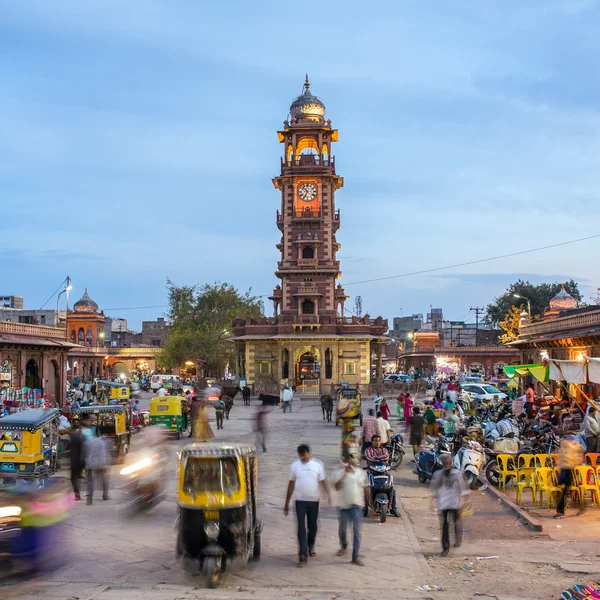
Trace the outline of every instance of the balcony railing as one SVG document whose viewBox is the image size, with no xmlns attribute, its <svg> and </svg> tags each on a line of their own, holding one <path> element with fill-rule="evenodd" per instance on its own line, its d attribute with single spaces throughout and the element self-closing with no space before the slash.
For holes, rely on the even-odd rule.
<svg viewBox="0 0 600 600">
<path fill-rule="evenodd" d="M 286 167 L 305 168 L 324 167 L 335 168 L 335 157 L 322 157 L 322 156 L 314 154 L 302 154 L 298 155 L 291 155 L 287 160 L 281 159 L 281 164 L 282 168 Z"/>
<path fill-rule="evenodd" d="M 374 319 L 369 317 L 333 317 L 317 315 L 281 315 L 277 317 L 269 317 L 242 319 L 236 319 L 233 323 L 233 327 L 255 326 L 259 325 L 294 324 L 301 324 L 346 325 L 360 325 L 387 326 L 387 320 L 380 317 Z"/>
<path fill-rule="evenodd" d="M 600 310 L 595 310 L 590 312 L 560 317 L 544 322 L 535 322 L 521 327 L 521 337 L 528 337 L 567 330 L 598 326 L 600 328 Z"/>
<path fill-rule="evenodd" d="M 66 333 L 65 328 L 9 322 L 7 321 L 0 321 L 0 333 L 10 333 L 35 337 L 39 337 L 59 339 L 66 341 Z"/>
</svg>

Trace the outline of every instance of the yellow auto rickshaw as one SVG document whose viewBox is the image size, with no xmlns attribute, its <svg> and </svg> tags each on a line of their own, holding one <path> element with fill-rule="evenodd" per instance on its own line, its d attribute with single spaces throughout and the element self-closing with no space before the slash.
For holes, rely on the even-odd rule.
<svg viewBox="0 0 600 600">
<path fill-rule="evenodd" d="M 176 555 L 183 559 L 186 570 L 195 573 L 202 571 L 206 575 L 208 587 L 217 587 L 228 561 L 235 558 L 259 560 L 260 556 L 262 524 L 257 517 L 257 487 L 258 483 L 256 450 L 254 446 L 217 444 L 191 444 L 185 446 L 179 454 L 178 475 L 178 499 L 179 511 L 177 527 Z"/>
<path fill-rule="evenodd" d="M 12 414 L 0 419 L 0 478 L 7 483 L 11 480 L 22 479 L 31 480 L 40 487 L 44 487 L 46 481 L 56 470 L 58 450 L 59 409 L 31 409 L 21 412 Z"/>
<path fill-rule="evenodd" d="M 129 384 L 99 380 L 97 383 L 97 394 L 101 403 L 105 401 L 109 403 L 111 402 L 118 403 L 116 402 L 128 401 L 131 397 L 131 389 Z"/>
<path fill-rule="evenodd" d="M 130 449 L 131 437 L 131 414 L 129 410 L 126 406 L 118 405 L 93 405 L 85 407 L 81 407 L 72 412 L 73 416 L 77 415 L 81 422 L 83 414 L 87 414 L 96 418 L 95 425 L 100 432 L 101 436 L 113 441 L 113 456 L 116 462 L 123 462 Z"/>
<path fill-rule="evenodd" d="M 150 402 L 150 423 L 165 429 L 167 433 L 174 434 L 179 440 L 187 429 L 188 422 L 187 399 L 181 396 L 165 396 L 152 398 Z"/>
</svg>

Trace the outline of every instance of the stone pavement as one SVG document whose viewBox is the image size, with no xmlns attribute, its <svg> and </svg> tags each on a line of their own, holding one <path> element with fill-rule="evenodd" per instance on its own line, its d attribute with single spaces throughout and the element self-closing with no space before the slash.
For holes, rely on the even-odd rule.
<svg viewBox="0 0 600 600">
<path fill-rule="evenodd" d="M 431 582 L 431 574 L 407 519 L 391 519 L 383 525 L 370 518 L 364 522 L 362 552 L 367 567 L 361 568 L 334 556 L 338 546 L 336 509 L 322 503 L 316 556 L 305 569 L 298 569 L 294 516 L 285 517 L 282 510 L 291 460 L 296 458 L 295 449 L 299 443 L 309 443 L 314 456 L 323 460 L 330 478 L 339 467 L 340 429 L 322 420 L 320 407 L 295 401 L 293 413 L 284 415 L 276 408 L 269 415 L 268 453 L 259 455 L 259 509 L 264 520 L 263 555 L 261 562 L 235 566 L 226 576 L 220 590 L 205 590 L 203 578 L 186 576 L 175 558 L 173 524 L 177 514 L 175 482 L 175 453 L 187 440 L 170 442 L 173 452 L 173 472 L 169 478 L 169 497 L 148 515 L 125 521 L 115 509 L 120 493 L 115 489 L 109 502 L 103 502 L 97 497 L 93 506 L 77 503 L 69 522 L 70 537 L 68 550 L 69 565 L 43 581 L 36 581 L 2 587 L 0 599 L 57 598 L 110 600 L 114 598 L 144 597 L 148 600 L 167 598 L 259 598 L 267 600 L 274 598 L 319 599 L 420 598 L 432 597 L 429 593 L 415 592 L 415 587 Z M 238 400 L 223 431 L 218 432 L 217 441 L 253 442 L 252 423 L 255 407 L 246 407 Z M 114 469 L 112 482 L 116 483 L 118 470 Z"/>
</svg>

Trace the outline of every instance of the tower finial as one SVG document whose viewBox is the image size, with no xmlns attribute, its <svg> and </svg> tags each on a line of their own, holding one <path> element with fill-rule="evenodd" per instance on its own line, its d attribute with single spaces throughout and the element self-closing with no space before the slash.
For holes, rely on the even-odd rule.
<svg viewBox="0 0 600 600">
<path fill-rule="evenodd" d="M 305 91 L 308 91 L 310 87 L 310 84 L 308 74 L 306 74 L 305 83 L 304 82 Z"/>
</svg>

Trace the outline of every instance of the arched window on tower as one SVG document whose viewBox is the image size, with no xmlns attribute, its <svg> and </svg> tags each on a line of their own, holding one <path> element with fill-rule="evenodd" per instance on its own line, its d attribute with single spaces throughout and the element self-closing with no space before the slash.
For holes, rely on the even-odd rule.
<svg viewBox="0 0 600 600">
<path fill-rule="evenodd" d="M 303 301 L 301 305 L 302 309 L 302 314 L 309 315 L 313 315 L 314 313 L 314 303 L 311 299 L 307 299 Z"/>
<path fill-rule="evenodd" d="M 302 249 L 302 258 L 305 259 L 310 259 L 314 258 L 314 248 L 311 246 L 304 246 Z"/>
<path fill-rule="evenodd" d="M 332 379 L 332 351 L 328 347 L 325 353 L 325 378 L 328 379 Z"/>
</svg>

